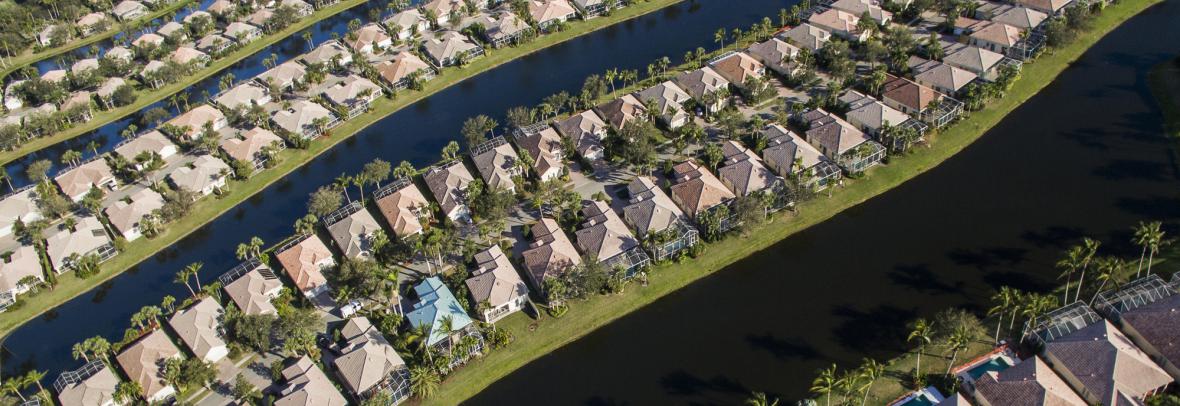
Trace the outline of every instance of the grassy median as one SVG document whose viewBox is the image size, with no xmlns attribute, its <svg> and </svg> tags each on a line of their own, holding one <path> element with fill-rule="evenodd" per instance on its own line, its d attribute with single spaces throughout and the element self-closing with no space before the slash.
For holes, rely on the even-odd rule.
<svg viewBox="0 0 1180 406">
<path fill-rule="evenodd" d="M 614 24 L 664 8 L 682 0 L 652 0 L 615 11 L 611 16 L 572 22 L 567 30 L 543 36 L 528 44 L 490 51 L 488 55 L 473 61 L 463 68 L 449 68 L 427 83 L 421 91 L 400 92 L 395 99 L 380 98 L 376 101 L 372 110 L 348 121 L 333 129 L 330 136 L 315 140 L 307 150 L 287 149 L 281 153 L 279 162 L 275 167 L 259 172 L 244 182 L 230 182 L 228 194 L 218 198 L 210 197 L 195 204 L 193 211 L 183 219 L 167 225 L 165 232 L 153 239 L 142 239 L 127 245 L 126 250 L 102 266 L 99 273 L 87 279 L 80 279 L 69 273 L 59 276 L 59 283 L 54 290 L 44 290 L 36 295 L 22 296 L 23 306 L 0 314 L 0 336 L 6 336 L 22 324 L 110 279 L 154 255 L 259 192 L 272 183 L 281 179 L 336 144 L 347 139 L 362 129 L 407 106 L 459 82 L 525 55 Z"/>
<path fill-rule="evenodd" d="M 872 169 L 861 179 L 845 181 L 845 187 L 834 192 L 832 197 L 820 197 L 800 205 L 797 213 L 780 215 L 742 237 L 735 236 L 709 245 L 697 259 L 680 264 L 666 265 L 653 270 L 648 287 L 632 287 L 623 295 L 598 296 L 571 304 L 570 311 L 561 319 L 546 319 L 536 323 L 521 315 L 515 315 L 499 325 L 512 331 L 515 338 L 513 343 L 469 364 L 449 377 L 436 397 L 426 400 L 424 404 L 457 404 L 469 398 L 501 378 L 533 360 L 577 339 L 600 327 L 726 266 L 768 247 L 794 233 L 826 220 L 846 209 L 882 193 L 936 166 L 968 146 L 1008 114 L 1042 89 L 1103 36 L 1131 17 L 1162 0 L 1123 0 L 1096 16 L 1089 31 L 1082 33 L 1068 46 L 1050 51 L 1025 67 L 1020 78 L 1004 98 L 995 101 L 935 137 L 929 148 L 918 148 L 913 154 L 891 159 L 891 164 Z M 876 403 L 882 403 L 905 393 L 905 388 L 899 380 L 883 379 L 874 386 L 872 396 Z M 907 371 L 912 368 L 912 360 L 902 357 L 890 362 L 889 371 Z M 989 350 L 989 346 L 976 343 L 959 359 L 968 360 Z M 937 365 L 936 357 L 929 357 L 931 366 Z"/>
<path fill-rule="evenodd" d="M 135 92 L 136 98 L 134 103 L 118 108 L 96 112 L 90 120 L 46 137 L 35 138 L 14 150 L 0 152 L 0 166 L 5 165 L 30 153 L 82 135 L 141 110 L 150 105 L 160 101 L 218 73 L 236 63 L 322 20 L 364 3 L 368 0 L 345 0 L 320 10 L 281 31 L 267 35 L 249 43 L 243 47 L 214 61 L 208 66 L 178 82 L 154 89 L 140 89 Z"/>
</svg>

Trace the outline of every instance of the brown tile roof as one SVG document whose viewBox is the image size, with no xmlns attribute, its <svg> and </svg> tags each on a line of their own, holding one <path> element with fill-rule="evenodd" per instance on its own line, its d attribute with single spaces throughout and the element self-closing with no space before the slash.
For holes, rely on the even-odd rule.
<svg viewBox="0 0 1180 406">
<path fill-rule="evenodd" d="M 1121 396 L 1126 395 L 1140 399 L 1145 395 L 1171 383 L 1173 379 L 1127 338 L 1105 319 L 1045 344 L 1044 352 L 1056 363 L 1059 372 L 1070 374 L 1095 397 L 1089 401 L 1095 401 L 1108 405 L 1115 405 Z"/>
<path fill-rule="evenodd" d="M 390 60 L 381 62 L 375 66 L 382 78 L 391 84 L 396 84 L 415 72 L 425 70 L 429 71 L 429 65 L 415 54 L 408 52 L 400 52 Z"/>
<path fill-rule="evenodd" d="M 1150 304 L 1122 313 L 1120 317 L 1122 322 L 1130 327 L 1157 352 L 1174 365 L 1180 366 L 1180 294 L 1176 294 Z"/>
<path fill-rule="evenodd" d="M 319 237 L 311 235 L 302 241 L 286 250 L 277 254 L 277 259 L 294 282 L 299 290 L 304 291 L 313 290 L 328 283 L 322 272 L 321 266 L 329 266 L 335 263 L 332 253 Z"/>
<path fill-rule="evenodd" d="M 116 357 L 121 368 L 131 381 L 138 383 L 140 387 L 149 399 L 158 400 L 157 396 L 165 396 L 172 393 L 175 389 L 163 380 L 163 362 L 169 358 L 181 358 L 181 351 L 172 342 L 163 330 L 157 329 L 129 346 Z"/>
<path fill-rule="evenodd" d="M 758 78 L 762 76 L 764 72 L 764 65 L 752 57 L 742 52 L 735 52 L 728 56 L 710 63 L 710 67 L 727 80 L 732 83 L 739 86 L 745 83 L 746 79 L 751 77 Z"/>
<path fill-rule="evenodd" d="M 604 262 L 639 246 L 639 242 L 623 222 L 607 203 L 600 201 L 592 201 L 585 206 L 582 211 L 586 220 L 576 234 L 577 243 L 582 252 L 591 255 L 599 261 Z"/>
<path fill-rule="evenodd" d="M 279 394 L 279 399 L 274 402 L 274 406 L 346 406 L 348 403 L 325 374 L 309 357 L 305 355 L 292 365 L 286 368 L 281 372 L 286 383 Z"/>
<path fill-rule="evenodd" d="M 882 94 L 883 98 L 887 98 L 895 101 L 915 111 L 922 111 L 932 102 L 939 99 L 940 95 L 932 89 L 901 77 L 892 77 L 883 86 Z"/>
<path fill-rule="evenodd" d="M 1000 372 L 988 372 L 975 381 L 976 395 L 985 400 L 992 406 L 1087 406 L 1086 402 L 1073 391 L 1066 382 L 1053 371 L 1040 357 L 1035 356 Z"/>
<path fill-rule="evenodd" d="M 391 225 L 397 237 L 404 237 L 422 232 L 424 228 L 419 219 L 419 213 L 428 215 L 428 209 L 429 203 L 416 185 L 412 182 L 406 182 L 405 186 L 377 200 L 376 203 L 387 223 Z"/>
<path fill-rule="evenodd" d="M 515 268 L 498 245 L 492 245 L 491 247 L 476 254 L 473 258 L 477 265 L 472 277 L 466 280 L 466 285 L 475 304 L 486 302 L 493 308 L 498 307 L 528 295 L 528 289 Z"/>
<path fill-rule="evenodd" d="M 624 125 L 636 119 L 644 120 L 646 109 L 642 103 L 634 96 L 630 94 L 626 95 L 596 107 L 595 109 L 602 118 L 613 127 L 620 130 Z"/>
<path fill-rule="evenodd" d="M 671 194 L 673 199 L 687 215 L 694 218 L 703 211 L 734 198 L 734 194 L 724 186 L 724 184 L 708 171 L 694 162 L 690 161 L 674 166 L 679 182 L 671 187 Z"/>
<path fill-rule="evenodd" d="M 554 219 L 544 218 L 532 226 L 532 233 L 534 241 L 522 254 L 526 268 L 536 287 L 544 287 L 544 278 L 558 275 L 571 267 L 579 265 L 581 261 L 579 254 Z"/>
<path fill-rule="evenodd" d="M 648 177 L 637 177 L 628 184 L 628 189 L 630 197 L 630 204 L 623 208 L 623 219 L 633 227 L 640 236 L 644 236 L 651 232 L 661 232 L 681 219 L 684 215 L 671 199 Z"/>
</svg>

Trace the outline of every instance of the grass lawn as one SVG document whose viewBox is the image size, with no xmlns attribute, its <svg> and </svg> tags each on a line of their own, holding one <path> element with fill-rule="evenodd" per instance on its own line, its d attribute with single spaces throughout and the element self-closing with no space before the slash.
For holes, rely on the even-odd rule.
<svg viewBox="0 0 1180 406">
<path fill-rule="evenodd" d="M 395 99 L 381 98 L 376 101 L 372 110 L 345 122 L 332 130 L 331 135 L 315 140 L 307 150 L 289 149 L 282 152 L 277 166 L 258 173 L 244 182 L 230 182 L 228 194 L 216 198 L 210 197 L 197 203 L 191 213 L 181 220 L 167 225 L 165 232 L 152 239 L 141 239 L 127 245 L 126 250 L 102 266 L 99 273 L 87 279 L 79 279 L 69 272 L 58 277 L 59 282 L 54 290 L 45 290 L 36 295 L 22 297 L 23 305 L 18 309 L 12 309 L 0 314 L 0 336 L 6 336 L 20 325 L 138 264 L 226 212 L 272 183 L 284 177 L 331 147 L 390 114 L 463 80 L 530 53 L 616 23 L 658 10 L 682 0 L 653 0 L 637 3 L 630 7 L 615 11 L 611 16 L 573 22 L 566 31 L 545 35 L 526 45 L 490 51 L 489 55 L 475 60 L 463 68 L 449 68 L 431 81 L 420 91 L 401 92 Z M 358 1 L 351 0 L 338 5 Z"/>
<path fill-rule="evenodd" d="M 698 258 L 684 263 L 657 267 L 652 271 L 648 287 L 630 286 L 625 295 L 601 296 L 572 304 L 570 310 L 562 319 L 541 319 L 531 333 L 527 328 L 531 321 L 522 316 L 516 316 L 501 324 L 513 332 L 516 341 L 506 348 L 497 350 L 461 369 L 449 377 L 437 396 L 426 400 L 424 404 L 456 404 L 472 396 L 502 377 L 533 360 L 696 280 L 765 248 L 796 232 L 821 222 L 848 208 L 874 197 L 932 168 L 969 145 L 1016 108 L 1043 88 L 1104 35 L 1132 16 L 1163 0 L 1123 0 L 1095 18 L 1090 30 L 1082 34 L 1070 45 L 1043 55 L 1036 61 L 1026 65 L 1021 77 L 1003 99 L 995 101 L 937 136 L 928 148 L 918 148 L 914 153 L 892 160 L 889 165 L 872 169 L 864 178 L 844 182 L 846 186 L 829 197 L 820 197 L 800 205 L 798 212 L 781 215 L 743 237 L 732 237 L 708 246 Z M 900 379 L 879 382 L 873 391 L 874 400 L 887 401 L 904 392 Z M 959 358 L 967 361 L 991 348 L 982 343 L 977 343 Z M 890 371 L 909 371 L 904 357 L 891 362 Z M 931 367 L 937 366 L 939 361 L 932 361 Z"/>
<path fill-rule="evenodd" d="M 1180 57 L 1179 57 L 1155 66 L 1148 75 L 1149 84 L 1154 97 L 1158 103 L 1164 117 L 1167 134 L 1174 137 L 1180 136 Z"/>
<path fill-rule="evenodd" d="M 141 23 L 145 26 L 151 21 L 167 14 L 175 12 L 193 2 L 192 0 L 187 0 L 176 2 L 160 10 L 128 23 L 114 23 L 107 31 L 82 38 L 78 38 L 58 47 L 43 50 L 35 53 L 31 48 L 20 54 L 4 61 L 5 67 L 0 70 L 0 79 L 28 65 L 86 46 L 93 44 L 114 36 L 126 27 L 130 27 L 137 23 Z M 107 14 L 113 21 L 115 16 Z"/>
<path fill-rule="evenodd" d="M 281 31 L 264 36 L 229 54 L 225 55 L 186 79 L 155 89 L 144 89 L 136 90 L 136 102 L 119 108 L 96 112 L 90 120 L 49 136 L 35 138 L 14 150 L 0 152 L 0 167 L 33 152 L 82 135 L 136 112 L 151 104 L 164 100 L 174 94 L 184 90 L 194 84 L 218 73 L 245 58 L 257 53 L 263 49 L 298 32 L 311 26 L 319 21 L 366 2 L 366 0 L 345 0 L 328 7 L 321 9 Z"/>
</svg>

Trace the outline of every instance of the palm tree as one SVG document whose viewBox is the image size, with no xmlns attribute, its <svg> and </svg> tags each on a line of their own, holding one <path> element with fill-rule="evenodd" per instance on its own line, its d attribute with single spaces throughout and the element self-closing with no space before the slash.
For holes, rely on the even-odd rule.
<svg viewBox="0 0 1180 406">
<path fill-rule="evenodd" d="M 1083 239 L 1083 249 L 1085 255 L 1077 289 L 1074 299 L 1075 301 L 1079 300 L 1080 295 L 1085 279 L 1086 270 L 1096 254 L 1101 243 L 1088 237 Z"/>
<path fill-rule="evenodd" d="M 45 389 L 41 383 L 42 379 L 46 376 L 47 372 L 45 371 L 30 370 L 24 377 L 23 380 L 26 381 L 26 386 L 30 383 L 35 384 L 38 388 L 38 393 L 45 392 Z"/>
<path fill-rule="evenodd" d="M 88 349 L 85 342 L 75 343 L 72 348 L 72 355 L 75 360 L 81 358 L 89 364 Z"/>
<path fill-rule="evenodd" d="M 745 405 L 752 406 L 776 406 L 779 404 L 779 400 L 776 398 L 770 398 L 763 392 L 755 392 L 745 401 Z"/>
<path fill-rule="evenodd" d="M 21 399 L 22 403 L 28 400 L 26 398 L 20 391 L 25 387 L 23 380 L 19 379 L 6 379 L 0 386 L 0 390 L 6 394 L 11 395 L 17 395 Z"/>
<path fill-rule="evenodd" d="M 885 365 L 882 364 L 873 359 L 865 358 L 859 370 L 861 378 L 865 380 L 864 384 L 860 389 L 863 393 L 861 406 L 865 405 L 873 384 L 878 380 L 883 377 L 885 370 Z"/>
<path fill-rule="evenodd" d="M 1171 241 L 1165 240 L 1165 232 L 1161 230 L 1162 223 L 1157 221 L 1146 223 L 1140 223 L 1135 233 L 1135 243 L 1143 247 L 1143 250 L 1147 252 L 1148 256 L 1146 264 L 1146 274 L 1150 275 L 1154 255 L 1158 253 L 1160 247 L 1168 245 Z M 1142 266 L 1143 261 L 1141 256 L 1140 265 Z M 1137 277 L 1140 275 L 1137 270 Z"/>
<path fill-rule="evenodd" d="M 931 343 L 932 331 L 932 326 L 924 319 L 919 318 L 915 321 L 907 338 L 907 342 L 917 341 L 917 355 L 915 375 L 921 376 L 921 359 L 922 353 L 927 345 Z"/>
<path fill-rule="evenodd" d="M 197 290 L 201 290 L 201 283 L 199 277 L 199 273 L 203 266 L 202 262 L 190 263 L 185 269 L 187 273 L 188 273 L 195 279 L 196 285 L 195 285 Z"/>
<path fill-rule="evenodd" d="M 1004 316 L 1011 308 L 1015 299 L 1012 289 L 1006 286 L 1002 286 L 990 299 L 996 304 L 988 310 L 988 316 L 996 317 L 997 321 L 994 342 L 998 344 L 998 337 Z"/>
<path fill-rule="evenodd" d="M 141 396 L 143 391 L 139 384 L 133 381 L 123 381 L 118 384 L 114 393 L 113 396 L 116 401 L 126 404 L 132 402 L 130 401 Z"/>
<path fill-rule="evenodd" d="M 1097 280 L 1102 282 L 1090 301 L 1091 307 L 1108 282 L 1113 282 L 1116 291 L 1121 286 L 1120 277 L 1125 264 L 1121 258 L 1110 256 L 1101 258 L 1096 261 Z"/>
<path fill-rule="evenodd" d="M 1058 278 L 1064 277 L 1066 281 L 1063 294 L 1062 302 L 1068 302 L 1068 293 L 1070 289 L 1070 283 L 1072 279 L 1072 274 L 1084 264 L 1084 249 L 1080 246 L 1073 246 L 1067 251 L 1066 256 L 1056 263 L 1056 267 L 1066 270 Z"/>
<path fill-rule="evenodd" d="M 344 174 L 342 174 L 334 180 L 334 187 L 339 190 L 342 190 L 346 197 L 346 200 L 351 203 L 352 202 L 347 190 L 352 182 L 352 178 Z"/>
<path fill-rule="evenodd" d="M 410 370 L 410 386 L 413 393 L 420 398 L 424 399 L 433 396 L 437 391 L 441 380 L 437 371 L 426 365 L 414 365 Z"/>
<path fill-rule="evenodd" d="M 189 272 L 187 268 L 185 268 L 178 271 L 175 275 L 173 282 L 176 283 L 183 283 L 190 292 L 190 296 L 195 297 L 195 292 L 189 283 Z"/>
<path fill-rule="evenodd" d="M 726 30 L 723 28 L 719 28 L 714 34 L 714 41 L 719 44 L 719 50 L 724 48 L 724 43 L 726 35 Z"/>
<path fill-rule="evenodd" d="M 813 381 L 810 391 L 818 396 L 824 396 L 826 399 L 826 406 L 831 406 L 831 396 L 838 383 L 836 376 L 837 367 L 834 363 L 828 368 L 821 370 L 819 375 Z"/>
<path fill-rule="evenodd" d="M 947 339 L 947 344 L 948 350 L 952 352 L 952 356 L 948 365 L 946 373 L 949 376 L 957 358 L 958 353 L 968 347 L 971 341 L 970 333 L 968 329 L 961 327 L 955 329 Z"/>
</svg>

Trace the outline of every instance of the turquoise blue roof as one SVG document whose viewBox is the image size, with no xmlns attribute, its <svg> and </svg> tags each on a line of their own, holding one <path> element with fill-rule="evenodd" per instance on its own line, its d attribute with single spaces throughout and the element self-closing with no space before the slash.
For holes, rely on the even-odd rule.
<svg viewBox="0 0 1180 406">
<path fill-rule="evenodd" d="M 429 326 L 430 330 L 428 345 L 433 345 L 447 338 L 446 334 L 442 333 L 438 328 L 442 323 L 443 318 L 449 316 L 451 320 L 452 331 L 460 330 L 474 323 L 459 302 L 455 298 L 451 291 L 446 287 L 438 277 L 429 277 L 413 288 L 419 299 L 413 306 L 413 310 L 406 314 L 413 328 L 419 328 L 424 325 Z"/>
</svg>

